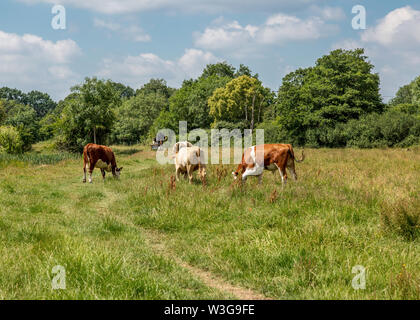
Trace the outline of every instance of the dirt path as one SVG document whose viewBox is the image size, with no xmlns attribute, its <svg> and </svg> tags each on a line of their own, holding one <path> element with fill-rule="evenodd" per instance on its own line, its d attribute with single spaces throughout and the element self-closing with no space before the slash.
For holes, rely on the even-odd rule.
<svg viewBox="0 0 420 320">
<path fill-rule="evenodd" d="M 179 265 L 187 270 L 195 277 L 203 282 L 207 286 L 228 294 L 240 300 L 269 300 L 271 299 L 261 294 L 250 289 L 231 284 L 210 272 L 201 269 L 190 265 L 180 259 L 170 251 L 168 249 L 165 245 L 161 235 L 154 231 L 142 229 L 142 234 L 145 236 L 147 244 L 157 252 L 163 256 L 174 261 Z"/>
<path fill-rule="evenodd" d="M 145 239 L 146 243 L 156 252 L 168 259 L 175 261 L 180 266 L 185 269 L 196 278 L 209 287 L 224 293 L 228 296 L 241 300 L 267 300 L 271 299 L 261 294 L 250 289 L 231 284 L 220 277 L 210 272 L 191 265 L 183 261 L 165 245 L 165 235 L 159 233 L 159 232 L 137 226 L 128 219 L 121 216 L 115 217 L 124 224 L 128 224 L 140 230 Z M 107 213 L 109 206 L 116 198 L 112 192 L 106 191 L 106 200 L 101 202 L 99 206 Z"/>
</svg>

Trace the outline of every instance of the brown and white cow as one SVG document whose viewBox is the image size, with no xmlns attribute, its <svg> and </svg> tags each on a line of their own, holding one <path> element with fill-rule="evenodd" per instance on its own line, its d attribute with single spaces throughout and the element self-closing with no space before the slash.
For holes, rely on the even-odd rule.
<svg viewBox="0 0 420 320">
<path fill-rule="evenodd" d="M 272 171 L 273 173 L 277 170 L 279 171 L 283 186 L 287 181 L 287 175 L 286 168 L 290 171 L 294 179 L 297 180 L 294 161 L 301 162 L 304 160 L 304 154 L 302 150 L 302 159 L 296 159 L 294 153 L 292 145 L 288 144 L 265 144 L 263 145 L 253 146 L 246 149 L 242 157 L 242 161 L 238 166 L 237 170 L 232 173 L 235 179 L 236 179 L 240 171 L 242 171 L 242 182 L 246 181 L 248 176 L 257 176 L 261 184 L 263 171 L 266 170 Z"/>
<path fill-rule="evenodd" d="M 105 172 L 111 172 L 115 178 L 119 178 L 120 173 L 123 168 L 118 168 L 116 163 L 115 156 L 113 152 L 110 147 L 89 143 L 84 147 L 83 154 L 84 168 L 83 166 L 84 174 L 83 182 L 86 183 L 86 171 L 89 170 L 89 183 L 92 183 L 92 173 L 95 168 L 99 168 L 101 171 L 103 179 L 105 180 Z"/>
<path fill-rule="evenodd" d="M 179 177 L 182 172 L 185 178 L 188 174 L 189 182 L 192 183 L 193 176 L 193 172 L 198 170 L 201 179 L 205 179 L 206 175 L 206 167 L 205 163 L 204 154 L 202 150 L 196 146 L 191 147 L 183 147 L 174 155 L 176 172 L 176 178 L 179 182 Z"/>
</svg>

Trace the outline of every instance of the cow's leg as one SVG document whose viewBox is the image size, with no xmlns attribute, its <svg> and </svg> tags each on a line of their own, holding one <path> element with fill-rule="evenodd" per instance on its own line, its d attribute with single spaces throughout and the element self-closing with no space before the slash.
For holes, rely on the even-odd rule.
<svg viewBox="0 0 420 320">
<path fill-rule="evenodd" d="M 287 175 L 285 169 L 282 169 L 281 166 L 275 163 L 276 167 L 277 167 L 282 180 L 282 186 L 284 187 L 285 183 L 286 185 L 287 179 Z"/>
<path fill-rule="evenodd" d="M 106 174 L 104 169 L 101 169 L 101 173 L 104 181 L 105 181 L 105 176 Z"/>
<path fill-rule="evenodd" d="M 91 163 L 89 169 L 89 183 L 92 183 L 92 174 L 95 167 L 95 164 Z"/>
<path fill-rule="evenodd" d="M 192 184 L 193 177 L 192 166 L 188 165 L 187 167 L 187 171 L 189 180 L 189 183 Z"/>
<path fill-rule="evenodd" d="M 263 173 L 264 168 L 257 165 L 255 165 L 255 166 L 251 168 L 247 168 L 243 174 L 242 177 L 242 182 L 244 182 L 246 181 L 248 176 L 261 176 Z"/>
<path fill-rule="evenodd" d="M 289 158 L 289 160 L 287 164 L 287 168 L 290 172 L 291 173 L 294 180 L 297 180 L 297 175 L 295 169 L 295 165 L 294 161 Z"/>
<path fill-rule="evenodd" d="M 83 183 L 86 183 L 86 165 L 85 164 L 83 169 L 84 171 Z"/>
</svg>

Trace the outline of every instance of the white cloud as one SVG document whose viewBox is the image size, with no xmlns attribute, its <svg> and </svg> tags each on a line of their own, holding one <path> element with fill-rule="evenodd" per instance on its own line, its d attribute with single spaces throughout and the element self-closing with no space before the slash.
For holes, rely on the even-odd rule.
<svg viewBox="0 0 420 320">
<path fill-rule="evenodd" d="M 333 7 L 325 6 L 327 7 L 312 6 L 311 8 L 310 6 L 310 10 L 314 15 L 318 16 L 327 21 L 338 21 L 346 19 L 346 15 L 342 8 L 340 7 Z"/>
<path fill-rule="evenodd" d="M 39 90 L 47 91 L 56 97 L 62 95 L 64 90 L 68 90 L 71 81 L 79 77 L 71 70 L 70 64 L 75 58 L 81 54 L 81 50 L 73 40 L 62 40 L 55 42 L 47 40 L 35 35 L 29 34 L 22 35 L 0 31 L 0 86 L 16 87 L 27 91 L 36 89 Z"/>
<path fill-rule="evenodd" d="M 229 12 L 255 12 L 255 10 L 270 12 L 277 10 L 295 10 L 300 8 L 304 8 L 311 4 L 325 2 L 325 0 L 262 0 L 258 1 L 252 0 L 180 0 L 176 1 L 172 0 L 59 0 L 60 4 L 66 6 L 71 6 L 107 14 L 118 14 L 140 12 L 154 10 L 164 10 L 169 12 L 178 11 L 193 13 L 201 12 L 206 13 L 219 14 Z M 43 3 L 56 4 L 58 0 L 16 0 L 30 4 L 39 3 Z"/>
<path fill-rule="evenodd" d="M 413 43 L 416 45 L 420 45 L 420 12 L 408 6 L 399 8 L 392 11 L 383 18 L 379 22 L 376 26 L 365 31 L 362 36 L 362 41 L 367 42 L 371 42 L 380 44 L 384 46 L 394 46 L 398 44 L 402 44 L 405 46 L 408 44 Z"/>
<path fill-rule="evenodd" d="M 94 26 L 100 28 L 104 28 L 112 31 L 116 31 L 121 29 L 121 28 L 120 24 L 111 22 L 107 22 L 103 20 L 98 18 L 94 18 Z"/>
<path fill-rule="evenodd" d="M 362 33 L 359 40 L 350 39 L 342 41 L 333 45 L 333 48 L 342 48 L 346 49 L 365 48 L 365 53 L 376 67 L 376 71 L 381 75 L 381 91 L 385 99 L 388 100 L 394 96 L 399 87 L 408 83 L 418 76 L 420 68 L 420 11 L 416 10 L 409 6 L 405 6 L 394 10 L 390 12 L 383 18 L 379 20 L 375 26 L 369 28 Z"/>
<path fill-rule="evenodd" d="M 271 16 L 261 25 L 250 25 L 242 26 L 237 21 L 229 22 L 225 22 L 223 18 L 217 19 L 213 25 L 206 28 L 202 33 L 196 32 L 193 34 L 196 46 L 202 48 L 210 50 L 220 50 L 233 51 L 239 48 L 243 49 L 244 46 L 253 47 L 257 47 L 261 45 L 276 45 L 283 44 L 290 41 L 300 41 L 317 39 L 327 36 L 334 31 L 335 26 L 327 24 L 321 17 L 310 17 L 306 19 L 302 19 L 295 16 L 280 13 Z"/>
<path fill-rule="evenodd" d="M 165 60 L 152 53 L 144 53 L 137 56 L 127 56 L 121 61 L 107 58 L 103 60 L 101 69 L 98 73 L 99 77 L 109 78 L 126 83 L 134 88 L 138 88 L 152 78 L 165 78 L 170 86 L 180 86 L 184 79 L 193 78 L 197 77 L 208 63 L 213 63 L 221 60 L 210 53 L 195 49 L 187 49 L 179 59 L 175 60 Z"/>
<path fill-rule="evenodd" d="M 137 42 L 147 42 L 151 40 L 151 35 L 146 34 L 144 30 L 136 25 L 132 25 L 127 27 L 114 22 L 108 21 L 103 20 L 95 17 L 93 23 L 95 27 L 99 28 L 103 28 L 113 32 L 118 32 L 126 38 L 132 41 Z"/>
</svg>

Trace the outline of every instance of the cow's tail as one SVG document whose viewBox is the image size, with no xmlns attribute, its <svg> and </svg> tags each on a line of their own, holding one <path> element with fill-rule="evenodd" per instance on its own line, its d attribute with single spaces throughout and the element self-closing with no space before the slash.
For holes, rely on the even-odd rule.
<svg viewBox="0 0 420 320">
<path fill-rule="evenodd" d="M 293 149 L 289 149 L 289 153 L 294 160 L 299 163 L 303 162 L 305 158 L 304 150 L 302 150 L 302 155 L 301 159 L 297 159 L 294 154 Z"/>
<path fill-rule="evenodd" d="M 201 160 L 201 150 L 202 149 L 198 148 L 197 153 L 198 160 L 198 164 L 200 172 L 201 172 L 202 167 Z"/>
<path fill-rule="evenodd" d="M 84 167 L 86 167 L 87 163 L 88 165 L 90 161 L 88 160 L 90 159 L 89 152 L 89 148 L 87 147 L 86 146 L 83 153 Z"/>
</svg>

